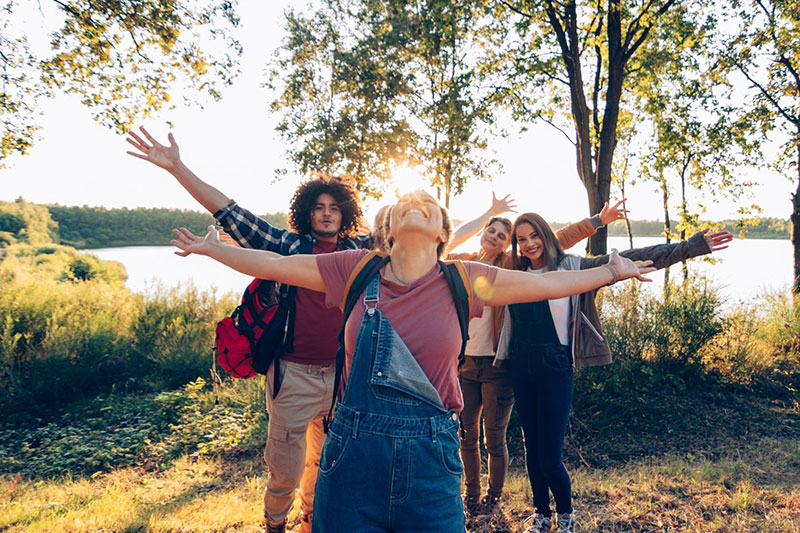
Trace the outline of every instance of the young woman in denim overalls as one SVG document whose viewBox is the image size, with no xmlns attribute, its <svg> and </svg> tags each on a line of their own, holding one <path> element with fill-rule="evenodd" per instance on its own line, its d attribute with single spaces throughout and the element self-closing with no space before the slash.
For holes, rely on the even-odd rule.
<svg viewBox="0 0 800 533">
<path fill-rule="evenodd" d="M 450 227 L 446 211 L 427 193 L 417 191 L 403 196 L 391 210 L 388 239 L 391 247 L 390 261 L 364 292 L 364 298 L 349 316 L 345 337 L 347 383 L 342 401 L 337 406 L 322 453 L 312 525 L 315 532 L 421 531 L 464 532 L 464 516 L 460 493 L 462 468 L 458 453 L 458 414 L 462 405 L 458 385 L 458 355 L 461 341 L 459 325 L 449 289 L 437 261 L 449 240 Z M 243 273 L 328 293 L 328 303 L 340 304 L 350 271 L 367 251 L 353 251 L 282 257 L 262 251 L 221 245 L 213 226 L 203 239 L 183 229 L 174 231 L 178 239 L 171 242 L 185 255 L 192 253 L 204 254 Z M 484 304 L 495 305 L 562 297 L 596 288 L 616 279 L 639 277 L 652 270 L 646 262 L 632 262 L 615 255 L 607 266 L 576 272 L 547 274 L 540 276 L 474 263 L 465 263 L 471 282 L 485 287 L 475 299 L 469 315 L 480 316 Z"/>
</svg>

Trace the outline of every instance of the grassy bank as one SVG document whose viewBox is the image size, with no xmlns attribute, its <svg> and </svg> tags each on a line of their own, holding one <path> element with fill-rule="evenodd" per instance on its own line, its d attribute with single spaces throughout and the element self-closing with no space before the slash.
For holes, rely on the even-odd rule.
<svg viewBox="0 0 800 533">
<path fill-rule="evenodd" d="M 567 441 L 566 460 L 572 475 L 576 511 L 580 518 L 579 532 L 635 531 L 722 531 L 787 532 L 800 531 L 800 412 L 797 408 L 756 395 L 731 392 L 691 393 L 667 390 L 654 392 L 632 391 L 627 397 L 608 399 L 595 395 L 593 409 L 577 407 Z M 0 531 L 259 531 L 266 474 L 260 452 L 266 427 L 243 419 L 232 423 L 229 414 L 209 414 L 215 408 L 209 393 L 199 393 L 185 405 L 194 405 L 195 415 L 171 423 L 172 432 L 183 435 L 183 451 L 162 461 L 150 461 L 142 451 L 138 461 L 85 476 L 65 475 L 52 480 L 46 476 L 4 475 L 0 484 Z M 472 532 L 522 532 L 522 521 L 530 512 L 530 491 L 524 472 L 518 427 L 509 433 L 512 460 L 502 516 L 491 525 L 469 524 Z M 214 435 L 234 426 L 249 427 L 248 437 L 204 449 L 190 437 L 211 429 L 193 431 L 186 425 L 201 413 L 215 425 Z M 235 384 L 236 392 L 224 391 L 217 409 L 256 392 L 251 385 Z M 86 442 L 105 437 L 108 428 L 79 429 Z M 148 398 L 119 397 L 114 409 L 123 403 L 148 402 Z M 140 428 L 132 420 L 126 429 L 134 434 Z M 111 417 L 111 409 L 97 411 L 101 417 Z M 290 523 L 297 524 L 296 510 Z"/>
</svg>

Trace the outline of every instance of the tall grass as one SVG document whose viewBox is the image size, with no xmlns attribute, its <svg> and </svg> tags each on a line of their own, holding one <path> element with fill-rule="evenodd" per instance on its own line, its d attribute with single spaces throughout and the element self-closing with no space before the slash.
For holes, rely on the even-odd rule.
<svg viewBox="0 0 800 533">
<path fill-rule="evenodd" d="M 132 293 L 117 280 L 95 279 L 80 281 L 62 278 L 54 268 L 50 275 L 12 275 L 0 281 L 0 403 L 17 405 L 40 404 L 59 404 L 88 395 L 118 387 L 157 390 L 176 387 L 209 373 L 215 322 L 232 311 L 236 303 L 233 296 L 200 291 L 191 286 L 178 289 L 159 289 L 145 296 Z"/>
<path fill-rule="evenodd" d="M 159 288 L 147 295 L 133 294 L 124 287 L 121 267 L 88 258 L 64 246 L 16 244 L 5 249 L 6 257 L 0 264 L 0 403 L 60 403 L 112 388 L 156 390 L 172 389 L 209 374 L 215 322 L 231 311 L 236 303 L 235 296 L 200 291 L 191 286 L 173 289 Z M 638 284 L 623 284 L 602 291 L 598 301 L 604 328 L 615 357 L 615 365 L 578 372 L 577 386 L 586 390 L 621 391 L 636 388 L 672 387 L 680 390 L 701 386 L 766 387 L 792 393 L 800 387 L 800 310 L 790 298 L 772 294 L 756 303 L 723 308 L 719 295 L 704 279 L 687 284 L 669 286 L 662 296 L 643 290 Z"/>
<path fill-rule="evenodd" d="M 637 284 L 625 284 L 605 290 L 598 299 L 603 328 L 615 358 L 615 364 L 579 374 L 579 385 L 591 389 L 627 390 L 631 387 L 646 388 L 667 386 L 682 390 L 688 387 L 722 385 L 796 392 L 800 383 L 800 307 L 787 296 L 770 293 L 757 302 L 729 306 L 723 313 L 723 303 L 717 291 L 705 279 L 697 279 L 687 284 L 672 284 L 660 295 L 644 290 Z"/>
</svg>

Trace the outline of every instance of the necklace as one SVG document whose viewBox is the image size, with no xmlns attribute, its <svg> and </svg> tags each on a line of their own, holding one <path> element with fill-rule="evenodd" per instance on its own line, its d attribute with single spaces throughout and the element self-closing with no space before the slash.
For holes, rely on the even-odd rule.
<svg viewBox="0 0 800 533">
<path fill-rule="evenodd" d="M 392 274 L 401 284 L 406 285 L 410 285 L 410 283 L 405 281 L 398 276 L 393 269 L 392 266 L 391 262 L 388 263 L 389 269 L 390 269 Z"/>
</svg>

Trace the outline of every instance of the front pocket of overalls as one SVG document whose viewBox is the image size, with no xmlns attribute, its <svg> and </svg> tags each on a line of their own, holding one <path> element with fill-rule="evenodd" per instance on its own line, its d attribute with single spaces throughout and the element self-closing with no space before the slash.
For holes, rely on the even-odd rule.
<svg viewBox="0 0 800 533">
<path fill-rule="evenodd" d="M 544 366 L 553 370 L 563 371 L 569 369 L 571 363 L 567 347 L 559 345 L 551 344 L 542 346 L 542 362 Z"/>
<path fill-rule="evenodd" d="M 370 387 L 375 397 L 384 401 L 397 404 L 416 407 L 422 404 L 421 400 L 406 393 L 391 387 L 374 383 L 370 383 Z"/>
<path fill-rule="evenodd" d="M 459 449 L 460 444 L 456 430 L 443 432 L 437 434 L 437 440 L 439 447 L 441 464 L 445 471 L 453 475 L 461 476 L 463 472 L 463 464 L 461 460 Z"/>
<path fill-rule="evenodd" d="M 330 475 L 338 468 L 342 461 L 347 450 L 350 439 L 341 436 L 329 430 L 322 449 L 319 464 L 319 475 Z"/>
</svg>

